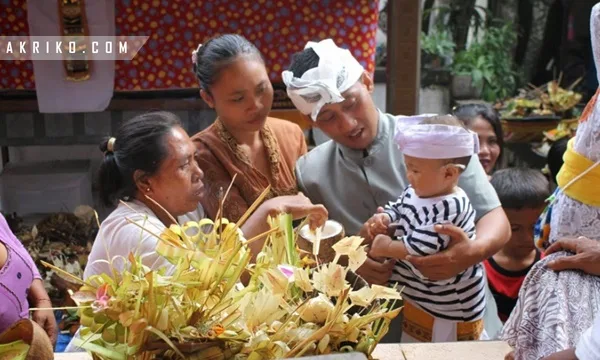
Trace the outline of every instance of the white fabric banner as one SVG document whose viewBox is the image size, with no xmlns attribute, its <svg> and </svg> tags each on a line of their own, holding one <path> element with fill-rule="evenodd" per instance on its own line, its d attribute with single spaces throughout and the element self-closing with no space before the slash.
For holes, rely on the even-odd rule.
<svg viewBox="0 0 600 360">
<path fill-rule="evenodd" d="M 83 81 L 67 81 L 63 61 L 50 61 L 34 60 L 33 64 L 39 112 L 46 113 L 99 112 L 107 108 L 113 95 L 115 74 L 115 61 L 94 61 L 92 66 L 90 79 Z M 27 4 L 28 12 L 28 23 L 30 31 L 30 36 L 59 36 L 61 31 L 58 5 L 56 1 L 39 0 L 28 0 Z M 95 0 L 85 2 L 89 33 L 90 36 L 115 36 L 115 5 L 114 0 Z"/>
</svg>

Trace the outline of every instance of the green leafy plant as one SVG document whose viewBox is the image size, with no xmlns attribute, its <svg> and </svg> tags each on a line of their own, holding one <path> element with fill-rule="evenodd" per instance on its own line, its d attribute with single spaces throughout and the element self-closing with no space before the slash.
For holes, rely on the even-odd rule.
<svg viewBox="0 0 600 360">
<path fill-rule="evenodd" d="M 483 84 L 485 79 L 493 79 L 493 71 L 491 65 L 488 61 L 484 46 L 480 43 L 474 43 L 466 50 L 461 51 L 456 54 L 452 67 L 452 71 L 453 75 L 471 75 L 474 87 L 479 87 Z"/>
<path fill-rule="evenodd" d="M 447 31 L 434 31 L 427 34 L 422 31 L 420 41 L 424 62 L 432 67 L 444 67 L 444 65 L 449 64 L 454 56 L 455 50 L 455 45 L 451 38 L 451 34 Z"/>
<path fill-rule="evenodd" d="M 487 101 L 495 101 L 512 95 L 517 87 L 517 82 L 518 74 L 515 68 L 515 64 L 510 52 L 517 38 L 517 34 L 510 23 L 506 23 L 501 25 L 493 25 L 488 27 L 480 40 L 471 44 L 468 48 L 457 53 L 452 66 L 452 73 L 455 75 L 471 75 L 474 87 L 480 87 L 483 83 L 483 98 Z"/>
<path fill-rule="evenodd" d="M 491 18 L 489 10 L 484 7 L 477 5 L 475 0 L 451 0 L 448 5 L 433 6 L 424 11 L 423 16 L 425 25 L 429 24 L 429 18 L 435 15 L 435 21 L 432 29 L 426 28 L 427 33 L 437 30 L 440 31 L 446 31 L 450 33 L 452 40 L 456 45 L 456 49 L 460 51 L 465 49 L 467 41 L 469 29 L 472 28 L 476 36 L 481 29 L 485 29 L 488 23 L 487 19 Z"/>
</svg>

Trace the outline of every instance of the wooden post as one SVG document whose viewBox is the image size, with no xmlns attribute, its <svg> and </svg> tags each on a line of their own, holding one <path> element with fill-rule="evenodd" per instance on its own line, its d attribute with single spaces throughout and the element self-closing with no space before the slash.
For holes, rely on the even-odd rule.
<svg viewBox="0 0 600 360">
<path fill-rule="evenodd" d="M 396 115 L 412 115 L 418 112 L 420 82 L 420 52 L 421 0 L 388 0 L 387 58 L 386 112 Z"/>
</svg>

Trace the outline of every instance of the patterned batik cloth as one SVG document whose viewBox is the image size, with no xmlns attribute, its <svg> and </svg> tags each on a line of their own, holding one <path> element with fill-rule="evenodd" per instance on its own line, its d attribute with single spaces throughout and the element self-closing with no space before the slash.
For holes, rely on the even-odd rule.
<svg viewBox="0 0 600 360">
<path fill-rule="evenodd" d="M 503 330 L 501 337 L 515 348 L 515 359 L 536 360 L 562 350 L 575 347 L 583 332 L 592 326 L 594 318 L 600 308 L 600 277 L 585 274 L 580 271 L 566 271 L 556 272 L 547 268 L 548 263 L 560 257 L 570 255 L 564 252 L 560 252 L 551 255 L 538 262 L 532 269 L 522 286 L 517 304 Z M 548 245 L 566 237 L 576 238 L 582 236 L 600 240 L 600 208 L 584 204 L 558 191 L 552 207 Z M 596 102 L 596 95 L 590 102 L 580 121 L 573 149 L 593 162 L 600 160 L 600 103 Z M 591 31 L 596 65 L 600 64 L 599 32 L 600 18 L 600 3 L 593 8 L 591 18 Z"/>
</svg>

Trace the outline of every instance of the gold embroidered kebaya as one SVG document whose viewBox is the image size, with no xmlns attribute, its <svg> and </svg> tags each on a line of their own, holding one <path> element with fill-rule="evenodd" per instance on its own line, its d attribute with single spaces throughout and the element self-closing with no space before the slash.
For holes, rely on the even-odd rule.
<svg viewBox="0 0 600 360">
<path fill-rule="evenodd" d="M 244 212 L 270 184 L 271 187 L 266 199 L 284 195 L 292 195 L 298 192 L 295 174 L 295 164 L 298 158 L 306 153 L 307 147 L 303 132 L 297 125 L 287 121 L 269 117 L 260 133 L 267 153 L 269 166 L 269 173 L 265 174 L 254 167 L 250 159 L 218 118 L 213 125 L 192 137 L 198 149 L 197 161 L 204 174 L 205 193 L 201 203 L 208 217 L 214 218 L 218 212 L 220 188 L 227 189 L 234 175 L 237 174 L 234 184 L 225 202 L 222 215 L 232 221 L 237 221 Z"/>
</svg>

